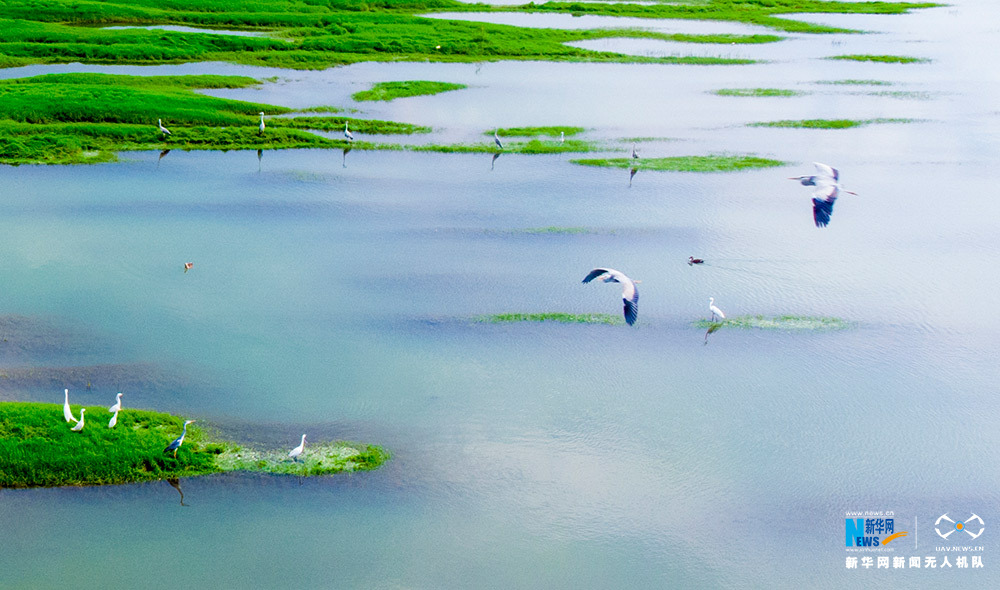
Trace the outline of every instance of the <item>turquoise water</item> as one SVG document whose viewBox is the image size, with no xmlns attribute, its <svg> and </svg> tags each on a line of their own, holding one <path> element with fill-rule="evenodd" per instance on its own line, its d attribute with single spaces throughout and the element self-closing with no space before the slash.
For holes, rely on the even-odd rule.
<svg viewBox="0 0 1000 590">
<path fill-rule="evenodd" d="M 989 5 L 966 2 L 952 8 L 864 23 L 893 24 L 878 40 L 906 55 L 914 38 L 937 60 L 926 67 L 822 62 L 807 58 L 745 69 L 551 64 L 366 64 L 318 73 L 286 73 L 287 79 L 231 96 L 294 105 L 329 87 L 346 95 L 380 79 L 478 79 L 471 90 L 374 106 L 368 115 L 432 124 L 442 138 L 471 138 L 496 125 L 582 124 L 591 138 L 661 137 L 639 145 L 644 157 L 748 151 L 789 162 L 784 168 L 716 175 L 638 172 L 575 166 L 569 156 L 463 155 L 324 151 L 127 153 L 119 163 L 92 166 L 0 168 L 0 276 L 4 276 L 0 328 L 6 332 L 0 398 L 59 402 L 66 386 L 77 404 L 111 404 L 121 388 L 124 405 L 183 413 L 255 443 L 294 447 L 303 431 L 313 440 L 345 438 L 384 444 L 396 457 L 378 472 L 317 479 L 228 475 L 182 480 L 183 499 L 167 482 L 97 488 L 0 491 L 0 520 L 6 541 L 0 556 L 0 587 L 498 588 L 996 586 L 997 453 L 996 272 L 1000 259 L 993 166 L 998 156 L 997 72 L 965 52 L 994 38 Z M 892 510 L 909 534 L 887 555 L 937 555 L 934 519 L 978 514 L 985 522 L 983 570 L 846 570 L 843 541 L 845 511 Z M 637 326 L 480 323 L 479 315 L 512 312 L 620 313 L 618 286 L 579 282 L 594 266 L 612 266 L 641 281 Z M 727 313 L 842 317 L 852 327 L 835 331 L 697 330 L 691 322 L 708 317 L 708 296 Z M 814 228 L 808 189 L 785 178 L 811 172 L 813 159 L 838 165 L 846 188 L 828 228 Z M 829 116 L 912 117 L 921 122 L 836 131 L 745 128 L 745 121 Z M 843 78 L 878 78 L 931 96 L 923 101 L 857 93 L 859 88 L 815 84 Z M 803 87 L 813 93 L 793 99 L 745 99 L 711 96 L 712 89 L 745 86 Z M 264 73 L 272 70 L 203 65 L 141 70 L 150 73 L 209 71 Z M 851 53 L 825 36 L 812 40 L 814 51 Z M 33 70 L 136 71 L 66 66 Z M 580 233 L 545 233 L 548 227 L 585 229 Z M 701 268 L 685 264 L 690 254 L 708 260 Z"/>
</svg>

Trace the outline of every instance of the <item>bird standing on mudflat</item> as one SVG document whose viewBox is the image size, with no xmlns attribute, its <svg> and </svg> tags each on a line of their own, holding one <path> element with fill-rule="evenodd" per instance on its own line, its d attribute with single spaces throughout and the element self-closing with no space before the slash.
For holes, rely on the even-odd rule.
<svg viewBox="0 0 1000 590">
<path fill-rule="evenodd" d="M 612 282 L 621 283 L 623 287 L 622 297 L 623 301 L 623 311 L 625 319 L 628 325 L 633 325 L 637 319 L 639 295 L 634 281 L 619 271 L 608 268 L 595 268 L 583 279 L 582 283 L 587 283 L 596 278 L 603 277 L 604 282 Z"/>
</svg>

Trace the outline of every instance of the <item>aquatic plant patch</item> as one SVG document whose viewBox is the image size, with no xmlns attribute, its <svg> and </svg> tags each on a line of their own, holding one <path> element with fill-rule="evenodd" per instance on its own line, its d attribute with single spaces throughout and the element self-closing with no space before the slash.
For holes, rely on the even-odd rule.
<svg viewBox="0 0 1000 590">
<path fill-rule="evenodd" d="M 542 313 L 510 313 L 479 316 L 476 321 L 487 323 L 547 322 L 565 323 L 574 324 L 578 323 L 591 324 L 601 324 L 616 325 L 625 323 L 622 317 L 603 313 L 589 314 L 575 314 L 556 312 L 546 312 Z"/>
<path fill-rule="evenodd" d="M 851 327 L 848 321 L 839 318 L 786 315 L 776 316 L 752 315 L 730 317 L 720 321 L 713 321 L 704 319 L 696 321 L 693 325 L 698 328 L 704 329 L 728 327 L 748 329 L 812 331 L 825 330 L 842 330 Z"/>
<path fill-rule="evenodd" d="M 730 172 L 753 169 L 782 166 L 786 164 L 782 161 L 750 155 L 709 155 L 705 156 L 686 156 L 655 158 L 573 159 L 572 163 L 588 166 L 623 168 L 633 168 L 641 170 L 685 172 Z"/>
<path fill-rule="evenodd" d="M 570 126 L 536 126 L 534 127 L 521 127 L 501 128 L 484 132 L 484 135 L 492 136 L 496 132 L 501 138 L 508 137 L 533 137 L 537 136 L 558 137 L 562 134 L 566 136 L 571 136 L 576 135 L 585 131 L 584 127 Z"/>
<path fill-rule="evenodd" d="M 905 56 L 887 55 L 850 54 L 850 55 L 831 56 L 825 59 L 836 60 L 844 60 L 864 62 L 889 63 L 900 64 L 927 63 L 931 61 L 929 59 Z"/>
<path fill-rule="evenodd" d="M 768 88 L 728 88 L 714 91 L 714 94 L 721 96 L 752 97 L 786 97 L 799 96 L 805 94 L 804 92 L 784 89 Z"/>
<path fill-rule="evenodd" d="M 463 84 L 429 81 L 395 81 L 393 82 L 382 82 L 374 84 L 369 90 L 353 93 L 352 98 L 357 101 L 389 101 L 399 98 L 431 95 L 468 88 Z"/>
<path fill-rule="evenodd" d="M 786 120 L 751 123 L 747 126 L 758 127 L 793 128 L 824 129 L 845 129 L 865 126 L 875 124 L 902 123 L 908 123 L 915 122 L 915 119 L 897 118 L 876 118 L 874 119 L 857 120 L 847 119 L 821 119 L 799 120 Z"/>
</svg>

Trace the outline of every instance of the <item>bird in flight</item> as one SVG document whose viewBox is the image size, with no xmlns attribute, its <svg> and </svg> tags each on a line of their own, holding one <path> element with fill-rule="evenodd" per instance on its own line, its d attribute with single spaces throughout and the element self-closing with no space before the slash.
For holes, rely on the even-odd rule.
<svg viewBox="0 0 1000 590">
<path fill-rule="evenodd" d="M 832 214 L 834 204 L 841 191 L 854 195 L 858 194 L 842 188 L 839 182 L 839 171 L 835 168 L 815 161 L 816 174 L 792 177 L 788 179 L 796 180 L 805 186 L 815 186 L 812 195 L 814 222 L 817 227 L 824 227 L 829 224 Z"/>
<path fill-rule="evenodd" d="M 583 279 L 582 283 L 587 283 L 596 278 L 603 278 L 603 281 L 607 283 L 612 282 L 621 283 L 623 287 L 622 297 L 623 301 L 623 312 L 627 325 L 633 325 L 637 319 L 639 295 L 634 281 L 620 271 L 608 268 L 595 268 Z"/>
</svg>

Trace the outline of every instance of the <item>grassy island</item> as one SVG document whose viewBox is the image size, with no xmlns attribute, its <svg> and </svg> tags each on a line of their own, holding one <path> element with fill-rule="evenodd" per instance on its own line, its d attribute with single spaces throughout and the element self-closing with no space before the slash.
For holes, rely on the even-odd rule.
<svg viewBox="0 0 1000 590">
<path fill-rule="evenodd" d="M 429 81 L 397 81 L 393 82 L 383 82 L 374 84 L 371 89 L 355 93 L 351 97 L 356 101 L 391 101 L 398 98 L 432 95 L 455 90 L 467 88 L 464 84 Z"/>
<path fill-rule="evenodd" d="M 349 471 L 374 470 L 389 459 L 389 453 L 378 446 L 342 442 L 308 443 L 299 462 L 288 459 L 288 449 L 269 452 L 243 448 L 230 441 L 212 440 L 196 423 L 189 426 L 184 442 L 175 456 L 163 449 L 182 432 L 183 419 L 171 415 L 152 411 L 125 409 L 120 412 L 115 429 L 107 428 L 111 416 L 106 407 L 86 407 L 84 428 L 79 432 L 71 432 L 71 424 L 64 420 L 61 406 L 53 404 L 18 402 L 0 402 L 0 487 L 20 487 L 117 484 L 191 476 L 234 470 L 303 475 L 322 475 Z M 73 406 L 74 415 L 79 415 L 81 406 Z"/>
<path fill-rule="evenodd" d="M 476 321 L 487 323 L 547 322 L 566 323 L 571 324 L 576 323 L 617 325 L 625 323 L 623 317 L 619 316 L 601 313 L 577 314 L 558 312 L 545 312 L 541 313 L 509 313 L 481 316 Z"/>
<path fill-rule="evenodd" d="M 714 321 L 702 319 L 693 323 L 695 327 L 714 331 L 723 327 L 750 329 L 801 331 L 839 330 L 847 329 L 850 325 L 846 320 L 832 317 L 818 317 L 787 315 L 769 317 L 761 315 L 746 315 L 730 317 L 719 321 Z"/>
<path fill-rule="evenodd" d="M 578 159 L 570 161 L 580 165 L 657 171 L 692 172 L 730 172 L 751 169 L 783 166 L 786 162 L 749 155 L 708 155 L 706 156 L 683 156 L 659 158 L 623 158 L 601 159 Z"/>
</svg>

